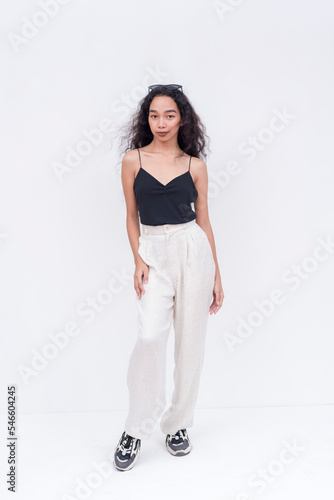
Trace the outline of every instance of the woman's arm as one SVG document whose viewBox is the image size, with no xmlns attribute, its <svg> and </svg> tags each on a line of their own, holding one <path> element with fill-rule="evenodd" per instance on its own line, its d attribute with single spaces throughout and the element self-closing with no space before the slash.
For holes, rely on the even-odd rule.
<svg viewBox="0 0 334 500">
<path fill-rule="evenodd" d="M 208 179 L 207 166 L 205 162 L 198 158 L 193 158 L 193 171 L 194 183 L 198 193 L 198 197 L 194 204 L 196 215 L 196 222 L 206 233 L 212 249 L 212 252 L 216 268 L 215 278 L 214 295 L 215 299 L 210 307 L 210 313 L 216 313 L 221 306 L 223 301 L 224 295 L 221 283 L 221 277 L 216 252 L 215 242 L 211 224 L 209 219 L 207 198 L 208 188 Z"/>
<path fill-rule="evenodd" d="M 139 298 L 141 297 L 140 292 L 145 293 L 144 287 L 142 282 L 142 278 L 144 275 L 144 282 L 147 283 L 148 277 L 148 265 L 143 261 L 138 253 L 140 232 L 139 219 L 137 203 L 133 189 L 133 186 L 137 164 L 135 160 L 139 157 L 133 154 L 137 152 L 133 150 L 125 154 L 122 161 L 121 176 L 122 185 L 126 204 L 126 226 L 130 244 L 133 254 L 136 267 L 134 278 L 134 287 Z"/>
<path fill-rule="evenodd" d="M 196 222 L 206 233 L 210 243 L 214 260 L 216 265 L 216 275 L 220 275 L 219 267 L 217 259 L 214 237 L 211 225 L 209 218 L 207 198 L 208 186 L 208 176 L 206 163 L 202 160 L 198 158 L 193 158 L 194 162 L 195 179 L 194 180 L 195 185 L 198 192 L 198 197 L 194 204 L 196 215 Z"/>
</svg>

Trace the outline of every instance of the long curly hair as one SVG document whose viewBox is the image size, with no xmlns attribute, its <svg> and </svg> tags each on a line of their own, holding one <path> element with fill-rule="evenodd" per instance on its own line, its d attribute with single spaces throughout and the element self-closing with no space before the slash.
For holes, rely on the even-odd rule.
<svg viewBox="0 0 334 500">
<path fill-rule="evenodd" d="M 208 145 L 210 138 L 207 136 L 205 127 L 186 95 L 180 90 L 172 90 L 165 87 L 154 89 L 141 99 L 135 112 L 127 123 L 121 128 L 124 132 L 120 139 L 121 146 L 119 150 L 125 153 L 129 150 L 143 147 L 152 142 L 153 136 L 148 122 L 149 110 L 152 100 L 157 96 L 167 96 L 172 98 L 178 106 L 183 124 L 178 131 L 178 145 L 183 152 L 192 156 L 203 159 L 207 158 L 206 148 L 210 152 Z M 126 144 L 125 150 L 122 144 Z"/>
</svg>

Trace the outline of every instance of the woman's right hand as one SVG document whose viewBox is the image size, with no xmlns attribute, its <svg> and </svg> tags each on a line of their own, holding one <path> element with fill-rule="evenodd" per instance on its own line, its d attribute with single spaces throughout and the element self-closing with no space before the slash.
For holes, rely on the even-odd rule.
<svg viewBox="0 0 334 500">
<path fill-rule="evenodd" d="M 141 298 L 141 293 L 145 294 L 144 284 L 143 286 L 142 278 L 144 278 L 144 283 L 147 284 L 148 282 L 148 270 L 149 268 L 147 264 L 140 258 L 136 264 L 136 266 L 134 276 L 134 287 L 139 299 Z"/>
</svg>

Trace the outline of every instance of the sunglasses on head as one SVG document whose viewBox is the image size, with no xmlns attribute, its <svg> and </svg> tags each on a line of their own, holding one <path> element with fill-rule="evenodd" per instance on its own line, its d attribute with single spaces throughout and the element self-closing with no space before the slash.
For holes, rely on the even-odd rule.
<svg viewBox="0 0 334 500">
<path fill-rule="evenodd" d="M 176 84 L 169 84 L 165 85 L 161 84 L 155 84 L 148 87 L 149 92 L 156 89 L 161 88 L 166 88 L 170 90 L 177 90 L 179 89 L 183 91 L 183 89 L 182 85 Z"/>
</svg>

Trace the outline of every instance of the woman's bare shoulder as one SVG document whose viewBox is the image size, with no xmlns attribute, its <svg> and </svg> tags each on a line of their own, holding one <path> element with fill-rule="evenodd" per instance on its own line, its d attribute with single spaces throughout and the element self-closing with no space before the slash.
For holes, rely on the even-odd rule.
<svg viewBox="0 0 334 500">
<path fill-rule="evenodd" d="M 207 171 L 207 166 L 205 161 L 200 158 L 196 157 L 192 157 L 191 162 L 191 166 L 190 170 L 192 171 L 193 175 L 194 178 L 195 176 L 195 183 L 200 178 L 204 176 Z"/>
<path fill-rule="evenodd" d="M 123 154 L 121 172 L 122 170 L 122 177 L 127 184 L 131 185 L 134 181 L 135 177 L 136 177 L 139 166 L 139 162 L 138 151 L 135 149 L 127 151 L 124 155 Z"/>
<path fill-rule="evenodd" d="M 133 164 L 135 160 L 139 160 L 138 151 L 135 147 L 134 149 L 127 151 L 124 155 L 122 159 L 122 163 L 126 165 L 129 164 Z"/>
<path fill-rule="evenodd" d="M 201 166 L 206 165 L 205 161 L 198 157 L 194 156 L 192 156 L 192 162 L 194 162 L 194 164 L 199 165 L 197 166 L 203 165 Z"/>
</svg>

